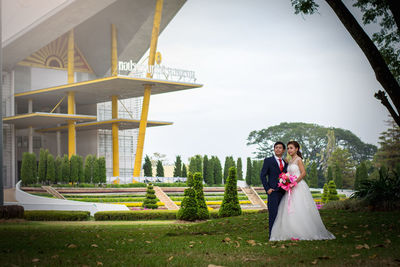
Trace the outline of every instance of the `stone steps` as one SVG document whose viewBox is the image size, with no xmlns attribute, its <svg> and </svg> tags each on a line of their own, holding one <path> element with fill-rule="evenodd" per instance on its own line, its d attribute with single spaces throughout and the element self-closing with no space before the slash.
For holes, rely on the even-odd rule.
<svg viewBox="0 0 400 267">
<path fill-rule="evenodd" d="M 251 203 L 256 207 L 263 209 L 267 209 L 267 206 L 263 200 L 254 189 L 253 187 L 241 187 L 241 189 L 246 195 Z"/>
<path fill-rule="evenodd" d="M 179 208 L 161 188 L 157 186 L 154 186 L 153 188 L 155 191 L 155 193 L 156 197 L 161 201 L 159 202 L 163 202 L 165 206 L 168 210 L 179 210 Z"/>
</svg>

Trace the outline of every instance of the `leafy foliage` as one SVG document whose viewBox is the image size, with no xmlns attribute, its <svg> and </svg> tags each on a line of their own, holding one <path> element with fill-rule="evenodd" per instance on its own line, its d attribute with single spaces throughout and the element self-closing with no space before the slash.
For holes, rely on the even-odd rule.
<svg viewBox="0 0 400 267">
<path fill-rule="evenodd" d="M 197 217 L 201 220 L 208 219 L 210 215 L 205 201 L 203 187 L 203 181 L 202 176 L 200 172 L 196 172 L 194 175 L 193 180 L 193 188 L 195 192 L 196 196 L 197 205 L 198 205 Z"/>
<path fill-rule="evenodd" d="M 79 178 L 79 160 L 77 155 L 72 155 L 70 159 L 70 182 L 74 183 L 78 182 Z"/>
<path fill-rule="evenodd" d="M 213 165 L 214 175 L 213 173 L 214 179 L 214 184 L 222 184 L 222 168 L 221 163 L 218 157 L 216 156 L 212 156 Z"/>
<path fill-rule="evenodd" d="M 101 183 L 105 183 L 107 182 L 106 173 L 106 162 L 104 157 L 99 157 L 98 159 L 99 175 L 99 182 Z"/>
<path fill-rule="evenodd" d="M 181 156 L 177 155 L 179 156 L 176 156 L 175 165 L 173 175 L 173 177 L 185 177 L 187 176 L 182 176 L 183 167 L 182 165 Z"/>
<path fill-rule="evenodd" d="M 235 162 L 233 158 L 233 156 L 227 156 L 225 159 L 223 179 L 224 177 L 224 183 L 226 183 L 227 178 L 229 174 L 229 170 L 231 167 L 235 167 Z"/>
<path fill-rule="evenodd" d="M 162 164 L 161 160 L 158 160 L 157 162 L 156 173 L 156 177 L 164 177 L 164 168 Z"/>
<path fill-rule="evenodd" d="M 209 160 L 207 155 L 206 154 L 203 158 L 203 170 L 204 182 L 209 185 L 212 185 L 214 182 L 214 175 L 213 160 L 211 159 Z"/>
<path fill-rule="evenodd" d="M 189 161 L 189 172 L 195 173 L 196 172 L 203 172 L 202 162 L 202 158 L 201 155 L 195 155 L 195 156 L 190 158 Z"/>
<path fill-rule="evenodd" d="M 177 214 L 177 218 L 181 220 L 189 221 L 193 221 L 197 219 L 198 215 L 198 207 L 197 203 L 195 190 L 192 188 L 189 188 L 185 189 L 184 194 L 185 197 L 181 204 L 181 208 L 179 210 Z"/>
<path fill-rule="evenodd" d="M 238 198 L 237 185 L 237 177 L 236 168 L 232 166 L 229 170 L 229 173 L 226 185 L 225 186 L 224 197 L 223 201 L 219 210 L 219 216 L 222 217 L 227 217 L 240 215 L 242 213 Z"/>
<path fill-rule="evenodd" d="M 308 177 L 309 186 L 313 188 L 317 188 L 318 186 L 318 179 L 317 166 L 315 162 L 314 161 L 311 165 L 310 170 Z"/>
<path fill-rule="evenodd" d="M 36 155 L 33 153 L 24 152 L 23 155 L 21 167 L 21 176 L 22 184 L 26 186 L 27 185 L 32 184 L 37 182 L 36 159 Z"/>
<path fill-rule="evenodd" d="M 182 164 L 182 175 L 181 173 L 182 177 L 187 177 L 187 169 L 185 164 Z"/>
<path fill-rule="evenodd" d="M 55 164 L 53 155 L 49 154 L 48 153 L 47 160 L 46 178 L 46 180 L 50 183 L 54 183 L 55 181 Z"/>
<path fill-rule="evenodd" d="M 151 183 L 149 183 L 146 190 L 146 196 L 145 194 L 146 199 L 143 202 L 143 207 L 150 209 L 156 209 L 158 208 L 157 201 L 155 193 L 155 191 L 153 188 L 153 184 Z"/>
<path fill-rule="evenodd" d="M 143 169 L 145 178 L 146 177 L 151 177 L 153 176 L 152 169 L 152 164 L 150 159 L 148 155 L 146 155 L 144 160 Z"/>
<path fill-rule="evenodd" d="M 39 157 L 38 174 L 38 176 L 39 182 L 44 183 L 46 180 L 46 171 L 47 159 L 48 151 L 41 148 L 40 150 Z"/>
<path fill-rule="evenodd" d="M 379 142 L 380 146 L 374 158 L 374 160 L 378 167 L 382 166 L 386 166 L 391 169 L 395 169 L 397 163 L 400 162 L 400 127 L 396 125 L 394 121 L 390 119 L 387 123 L 389 127 L 386 131 L 382 132 L 379 138 L 380 140 Z"/>
<path fill-rule="evenodd" d="M 339 197 L 336 189 L 336 185 L 334 181 L 332 179 L 330 182 L 329 180 L 328 186 L 329 192 L 328 196 L 328 200 L 331 201 L 339 200 Z"/>
<path fill-rule="evenodd" d="M 67 183 L 70 181 L 70 161 L 68 157 L 68 155 L 64 155 L 61 167 L 62 182 Z"/>
<path fill-rule="evenodd" d="M 57 156 L 55 160 L 55 178 L 54 183 L 57 183 L 61 181 L 62 179 L 62 158 L 59 156 Z"/>
<path fill-rule="evenodd" d="M 329 191 L 328 184 L 325 183 L 323 187 L 323 193 L 321 199 L 323 204 L 324 202 L 324 204 L 327 203 L 329 200 Z"/>
<path fill-rule="evenodd" d="M 239 157 L 237 160 L 236 167 L 237 165 L 237 170 L 238 180 L 243 180 L 243 174 L 242 159 Z"/>
<path fill-rule="evenodd" d="M 248 186 L 252 185 L 252 172 L 253 174 L 252 169 L 252 162 L 250 157 L 248 157 L 247 160 L 246 177 L 245 179 Z"/>
</svg>

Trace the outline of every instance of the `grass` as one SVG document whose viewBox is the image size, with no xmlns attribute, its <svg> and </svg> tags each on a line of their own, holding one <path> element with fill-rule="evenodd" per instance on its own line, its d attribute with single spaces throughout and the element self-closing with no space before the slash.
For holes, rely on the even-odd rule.
<svg viewBox="0 0 400 267">
<path fill-rule="evenodd" d="M 322 210 L 321 214 L 327 228 L 336 235 L 337 239 L 328 241 L 303 241 L 267 242 L 268 235 L 267 212 L 243 216 L 219 219 L 196 223 L 180 223 L 175 221 L 145 222 L 56 222 L 22 222 L 0 223 L 0 266 L 73 266 L 187 266 L 206 266 L 210 264 L 229 266 L 262 266 L 266 265 L 295 266 L 305 266 L 313 264 L 329 266 L 369 266 L 398 265 L 400 261 L 400 212 L 355 212 L 332 210 Z"/>
</svg>

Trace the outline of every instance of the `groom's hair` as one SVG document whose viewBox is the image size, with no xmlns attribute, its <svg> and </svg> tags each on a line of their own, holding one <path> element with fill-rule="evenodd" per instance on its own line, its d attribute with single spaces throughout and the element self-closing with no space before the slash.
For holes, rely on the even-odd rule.
<svg viewBox="0 0 400 267">
<path fill-rule="evenodd" d="M 282 145 L 282 146 L 285 151 L 286 147 L 285 144 L 283 142 L 279 141 L 274 144 L 274 148 L 278 145 Z"/>
</svg>

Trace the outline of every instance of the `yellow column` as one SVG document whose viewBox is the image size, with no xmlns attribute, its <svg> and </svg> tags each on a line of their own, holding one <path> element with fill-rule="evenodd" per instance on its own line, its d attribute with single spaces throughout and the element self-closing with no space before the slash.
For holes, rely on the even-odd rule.
<svg viewBox="0 0 400 267">
<path fill-rule="evenodd" d="M 151 91 L 151 85 L 145 85 L 141 117 L 139 128 L 139 133 L 137 146 L 136 151 L 134 168 L 133 177 L 139 177 L 140 175 L 141 166 L 145 136 L 146 129 Z M 152 34 L 150 47 L 149 60 L 148 64 L 150 69 L 151 66 L 154 66 L 155 60 L 155 55 L 157 47 L 158 38 L 161 19 L 163 3 L 163 0 L 157 0 L 154 17 L 153 24 Z M 151 72 L 150 71 L 146 74 L 147 78 L 152 78 Z"/>
<path fill-rule="evenodd" d="M 118 123 L 112 123 L 112 134 L 113 154 L 113 176 L 115 177 L 119 177 L 119 139 L 118 134 L 119 127 Z M 113 120 L 118 118 L 118 97 L 116 96 L 112 96 L 112 116 Z M 117 178 L 116 183 L 119 183 L 119 178 Z"/>
<path fill-rule="evenodd" d="M 111 76 L 117 76 L 118 72 L 117 64 L 118 64 L 117 44 L 117 32 L 116 28 L 114 24 L 112 24 L 111 27 L 111 35 L 112 39 L 111 46 Z"/>
<path fill-rule="evenodd" d="M 69 33 L 68 38 L 68 52 L 67 56 L 68 62 L 68 83 L 74 83 L 74 32 L 72 29 Z M 68 154 L 70 159 L 72 155 L 76 154 L 76 136 L 75 121 L 68 120 Z M 71 92 L 68 92 L 68 114 L 75 114 L 75 96 L 74 92 L 69 91 Z"/>
</svg>

